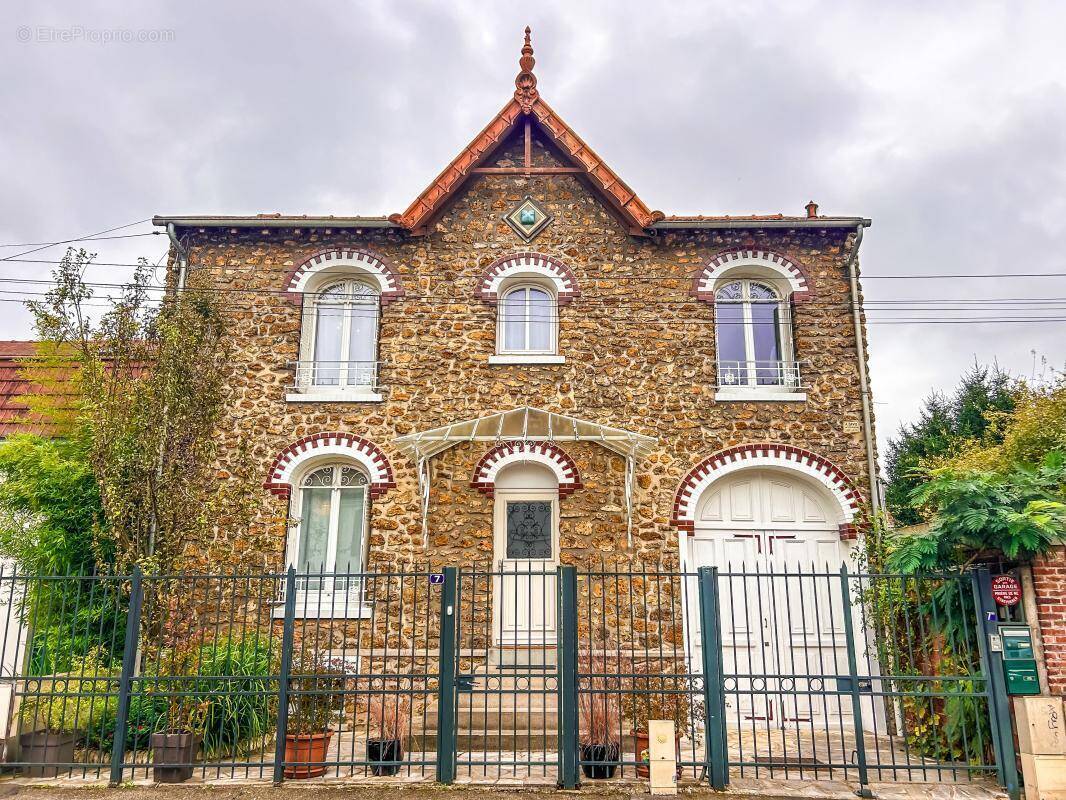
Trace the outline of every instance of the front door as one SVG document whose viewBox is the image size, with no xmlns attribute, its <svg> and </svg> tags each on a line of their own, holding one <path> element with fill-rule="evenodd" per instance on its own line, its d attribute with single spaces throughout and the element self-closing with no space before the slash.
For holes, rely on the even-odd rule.
<svg viewBox="0 0 1066 800">
<path fill-rule="evenodd" d="M 518 647 L 556 644 L 556 570 L 558 555 L 558 492 L 551 490 L 497 490 L 494 514 L 495 546 L 498 570 L 495 580 L 496 631 L 499 645 Z"/>
</svg>

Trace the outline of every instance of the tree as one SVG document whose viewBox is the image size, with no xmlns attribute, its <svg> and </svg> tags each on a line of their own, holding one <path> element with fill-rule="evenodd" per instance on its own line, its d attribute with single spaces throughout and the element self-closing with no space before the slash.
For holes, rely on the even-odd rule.
<svg viewBox="0 0 1066 800">
<path fill-rule="evenodd" d="M 1015 394 L 1015 407 L 1009 412 L 991 411 L 987 414 L 991 430 L 995 431 L 995 437 L 986 437 L 986 441 L 970 443 L 945 465 L 958 469 L 975 469 L 1008 470 L 1013 464 L 1042 462 L 1049 454 L 1055 452 L 1066 453 L 1066 377 L 1060 376 L 1054 383 L 1039 387 L 1020 385 Z"/>
<path fill-rule="evenodd" d="M 1045 552 L 1051 547 L 1062 542 L 1066 524 L 1066 455 L 1052 450 L 1038 467 L 1018 463 L 1006 472 L 972 470 L 944 467 L 932 471 L 930 479 L 912 493 L 912 502 L 927 509 L 933 520 L 927 531 L 903 536 L 897 541 L 888 561 L 890 569 L 908 573 L 964 568 L 983 556 L 1002 555 L 1010 559 L 1024 560 Z"/>
<path fill-rule="evenodd" d="M 79 655 L 101 646 L 112 651 L 107 655 L 121 654 L 124 598 L 118 591 L 85 591 L 86 584 L 78 580 L 49 581 L 46 576 L 90 576 L 107 569 L 114 555 L 89 454 L 91 443 L 83 425 L 60 439 L 24 434 L 13 435 L 0 444 L 0 554 L 14 561 L 21 580 L 7 584 L 6 594 L 23 595 L 20 606 L 25 619 L 32 620 L 33 635 L 29 645 L 31 671 L 35 674 L 48 674 L 69 669 Z"/>
<path fill-rule="evenodd" d="M 13 435 L 0 444 L 0 553 L 15 561 L 22 573 L 87 575 L 113 557 L 108 539 L 100 534 L 103 517 L 100 498 L 89 456 L 89 442 L 85 429 L 79 429 L 69 438 L 53 439 L 27 434 Z"/>
<path fill-rule="evenodd" d="M 78 370 L 79 409 L 88 436 L 89 454 L 117 568 L 124 571 L 136 564 L 148 571 L 174 570 L 189 542 L 205 543 L 225 525 L 244 527 L 254 492 L 246 475 L 218 481 L 217 466 L 220 421 L 226 412 L 225 379 L 232 351 L 217 293 L 192 287 L 158 301 L 150 295 L 153 268 L 142 259 L 130 282 L 97 321 L 88 316 L 93 293 L 82 278 L 93 257 L 84 251 L 69 249 L 54 274 L 56 284 L 43 301 L 30 303 L 39 337 L 52 352 L 69 353 Z"/>
<path fill-rule="evenodd" d="M 886 506 L 898 524 L 911 525 L 924 520 L 923 509 L 912 502 L 911 495 L 925 480 L 924 469 L 937 460 L 949 457 L 963 449 L 968 444 L 997 441 L 1000 433 L 990 422 L 992 413 L 1008 413 L 1015 408 L 1017 386 L 1010 376 L 995 365 L 988 367 L 975 364 L 962 378 L 959 385 L 949 397 L 936 391 L 928 396 L 916 423 L 901 426 L 897 436 L 890 440 L 886 457 Z"/>
</svg>

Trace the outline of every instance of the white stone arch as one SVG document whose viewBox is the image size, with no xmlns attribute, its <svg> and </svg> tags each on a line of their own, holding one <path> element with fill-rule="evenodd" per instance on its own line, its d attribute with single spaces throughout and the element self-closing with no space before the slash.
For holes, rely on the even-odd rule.
<svg viewBox="0 0 1066 800">
<path fill-rule="evenodd" d="M 310 462 L 321 463 L 331 457 L 355 461 L 362 467 L 368 477 L 370 497 L 376 497 L 395 486 L 392 469 L 384 453 L 370 441 L 354 435 L 345 433 L 318 433 L 301 439 L 285 448 L 274 460 L 265 487 L 275 494 L 289 496 L 296 479 Z"/>
<path fill-rule="evenodd" d="M 287 287 L 289 293 L 300 294 L 317 290 L 334 278 L 359 277 L 366 279 L 376 287 L 384 305 L 403 296 L 404 292 L 398 275 L 393 268 L 380 258 L 368 252 L 359 250 L 340 249 L 319 252 L 304 261 L 294 270 Z"/>
<path fill-rule="evenodd" d="M 806 268 L 800 263 L 773 251 L 744 249 L 735 249 L 720 253 L 711 259 L 694 279 L 691 293 L 699 299 L 713 302 L 716 285 L 728 275 L 747 273 L 746 277 L 757 277 L 760 273 L 777 279 L 780 284 L 787 287 L 793 301 L 802 302 L 810 299 L 812 291 Z"/>
<path fill-rule="evenodd" d="M 675 498 L 672 520 L 677 527 L 690 532 L 694 529 L 697 508 L 700 498 L 711 484 L 732 473 L 753 467 L 771 467 L 802 474 L 815 480 L 827 489 L 840 510 L 842 517 L 839 527 L 842 538 L 854 538 L 856 521 L 860 511 L 862 500 L 861 494 L 844 472 L 826 459 L 812 452 L 794 446 L 773 444 L 753 444 L 739 446 L 720 451 L 706 458 L 690 471 L 682 481 Z"/>
</svg>

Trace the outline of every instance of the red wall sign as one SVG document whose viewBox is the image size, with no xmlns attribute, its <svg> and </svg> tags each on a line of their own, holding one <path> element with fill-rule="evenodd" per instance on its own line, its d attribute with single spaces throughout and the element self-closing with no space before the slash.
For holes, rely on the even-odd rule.
<svg viewBox="0 0 1066 800">
<path fill-rule="evenodd" d="M 1012 606 L 1017 604 L 1020 600 L 1022 596 L 1022 589 L 1020 583 L 1013 576 L 1007 575 L 998 575 L 991 580 L 991 593 L 993 598 L 998 605 L 1005 606 Z"/>
</svg>

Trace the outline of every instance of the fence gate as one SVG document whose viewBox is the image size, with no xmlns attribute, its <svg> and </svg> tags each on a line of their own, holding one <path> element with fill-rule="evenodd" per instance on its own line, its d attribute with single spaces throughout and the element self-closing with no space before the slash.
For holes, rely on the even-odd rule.
<svg viewBox="0 0 1066 800">
<path fill-rule="evenodd" d="M 690 572 L 628 567 L 574 572 L 574 599 L 566 599 L 568 567 L 561 570 L 563 620 L 568 602 L 575 604 L 577 734 L 581 767 L 603 770 L 616 765 L 622 775 L 642 774 L 647 742 L 640 730 L 643 719 L 673 719 L 678 735 L 679 776 L 706 780 L 719 789 L 735 778 L 843 780 L 857 784 L 863 795 L 877 781 L 955 783 L 995 779 L 1016 796 L 1017 782 L 1006 698 L 986 650 L 985 621 L 995 609 L 987 606 L 987 571 L 938 575 L 858 574 L 811 566 L 810 570 L 706 569 Z"/>
<path fill-rule="evenodd" d="M 439 732 L 444 741 L 441 757 L 454 763 L 452 774 L 498 779 L 510 777 L 555 784 L 558 776 L 560 708 L 558 642 L 558 572 L 556 567 L 525 562 L 482 568 L 462 568 L 455 571 L 456 594 L 452 664 L 453 698 L 444 702 L 451 706 L 451 726 Z"/>
</svg>

